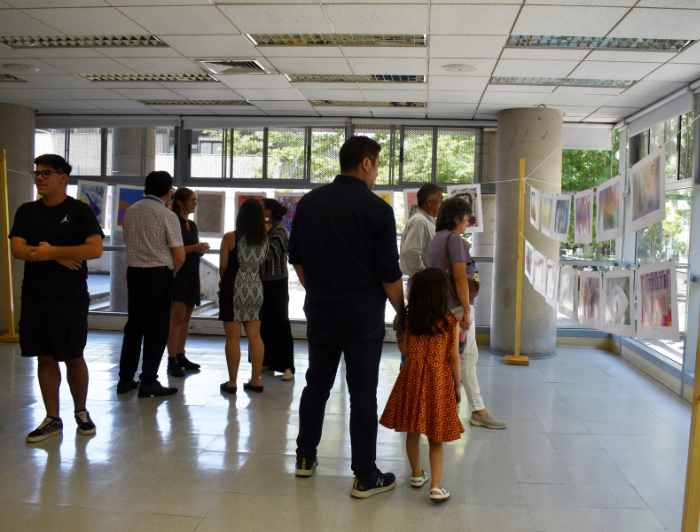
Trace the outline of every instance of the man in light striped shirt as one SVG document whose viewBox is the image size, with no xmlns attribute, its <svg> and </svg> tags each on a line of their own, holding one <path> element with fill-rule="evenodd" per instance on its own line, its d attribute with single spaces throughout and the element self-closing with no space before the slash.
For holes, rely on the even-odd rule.
<svg viewBox="0 0 700 532">
<path fill-rule="evenodd" d="M 436 219 L 443 201 L 442 188 L 435 184 L 424 184 L 417 193 L 418 211 L 406 222 L 401 241 L 400 264 L 402 272 L 410 277 L 430 266 L 428 254 L 431 242 L 436 233 Z"/>
<path fill-rule="evenodd" d="M 117 386 L 117 394 L 123 394 L 138 387 L 138 397 L 164 396 L 176 393 L 178 388 L 163 387 L 158 380 L 157 374 L 167 342 L 173 293 L 173 279 L 185 260 L 184 246 L 178 216 L 166 207 L 172 195 L 172 178 L 168 172 L 156 171 L 149 174 L 146 178 L 144 198 L 127 209 L 123 219 L 123 236 L 126 247 L 128 302 L 128 320 L 125 328 L 120 363 L 120 379 Z M 143 361 L 140 386 L 134 378 L 138 365 L 143 342 Z"/>
</svg>

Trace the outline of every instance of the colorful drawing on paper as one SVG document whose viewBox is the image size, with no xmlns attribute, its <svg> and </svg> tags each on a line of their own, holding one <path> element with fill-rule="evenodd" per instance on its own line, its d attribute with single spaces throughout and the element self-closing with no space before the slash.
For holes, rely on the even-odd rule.
<svg viewBox="0 0 700 532">
<path fill-rule="evenodd" d="M 664 220 L 666 216 L 665 207 L 665 150 L 662 146 L 636 164 L 629 173 L 630 195 L 630 201 L 628 205 L 628 221 L 627 232 L 631 233 L 642 229 L 654 223 Z"/>
<path fill-rule="evenodd" d="M 556 196 L 555 203 L 555 214 L 553 230 L 553 238 L 562 242 L 566 242 L 568 238 L 571 206 L 571 196 L 567 194 Z"/>
<path fill-rule="evenodd" d="M 577 302 L 578 304 L 578 273 L 573 267 L 567 266 L 561 267 L 559 290 L 558 308 L 559 312 L 571 319 L 578 321 Z"/>
<path fill-rule="evenodd" d="M 559 279 L 559 268 L 558 263 L 548 259 L 547 264 L 546 294 L 545 296 L 546 302 L 556 310 L 557 306 L 558 285 Z"/>
<path fill-rule="evenodd" d="M 607 332 L 629 336 L 634 336 L 636 333 L 632 307 L 634 303 L 633 294 L 633 272 L 625 270 L 607 271 L 603 277 L 602 323 L 603 330 Z"/>
<path fill-rule="evenodd" d="M 194 219 L 200 236 L 216 238 L 222 238 L 225 232 L 225 206 L 226 196 L 225 192 L 209 192 L 200 191 L 196 192 L 197 200 Z"/>
<path fill-rule="evenodd" d="M 598 187 L 597 224 L 597 242 L 600 242 L 617 238 L 622 237 L 622 227 L 621 222 L 622 214 L 623 182 L 623 178 L 621 175 L 606 182 Z"/>
<path fill-rule="evenodd" d="M 283 218 L 283 223 L 288 232 L 291 232 L 293 218 L 296 212 L 297 206 L 304 194 L 294 194 L 276 193 L 275 198 L 279 203 L 287 208 L 287 214 Z"/>
<path fill-rule="evenodd" d="M 530 197 L 530 222 L 536 229 L 540 230 L 541 199 L 541 195 L 540 191 L 534 188 L 531 188 Z"/>
<path fill-rule="evenodd" d="M 448 198 L 457 197 L 470 204 L 472 211 L 466 231 L 468 233 L 473 233 L 484 232 L 483 224 L 481 200 L 481 191 L 480 184 L 467 185 L 447 186 L 447 192 Z"/>
<path fill-rule="evenodd" d="M 526 240 L 524 240 L 524 246 L 525 250 L 524 257 L 524 272 L 527 279 L 532 283 L 533 281 L 532 274 L 534 258 L 534 247 Z"/>
<path fill-rule="evenodd" d="M 418 210 L 417 198 L 417 194 L 419 189 L 413 189 L 411 190 L 404 190 L 404 199 L 405 219 L 406 223 Z"/>
<path fill-rule="evenodd" d="M 116 197 L 117 201 L 117 207 L 116 226 L 114 227 L 120 228 L 122 227 L 124 215 L 127 209 L 139 201 L 144 198 L 144 191 L 143 187 L 135 187 L 123 185 L 118 185 Z"/>
<path fill-rule="evenodd" d="M 588 190 L 583 192 L 577 193 L 574 197 L 574 239 L 575 243 L 592 243 L 592 229 L 593 207 L 593 190 Z"/>
<path fill-rule="evenodd" d="M 77 199 L 90 206 L 97 219 L 100 226 L 104 226 L 105 217 L 104 217 L 107 192 L 107 185 L 102 183 L 83 181 L 79 181 L 77 189 Z"/>
<path fill-rule="evenodd" d="M 636 335 L 641 338 L 656 339 L 679 340 L 677 291 L 676 284 L 676 265 L 671 261 L 663 262 L 640 267 L 637 274 L 637 303 L 639 307 L 639 322 Z"/>
<path fill-rule="evenodd" d="M 602 278 L 599 272 L 582 272 L 581 276 L 580 299 L 579 304 L 580 322 L 584 325 L 600 329 L 601 325 L 600 307 Z"/>
<path fill-rule="evenodd" d="M 551 238 L 552 236 L 552 230 L 554 219 L 553 217 L 554 213 L 554 197 L 552 194 L 544 193 L 542 195 L 540 228 L 542 233 Z"/>
<path fill-rule="evenodd" d="M 533 266 L 533 274 L 534 280 L 533 285 L 536 291 L 546 297 L 546 275 L 547 277 L 546 258 L 542 254 L 535 250 Z"/>
<path fill-rule="evenodd" d="M 393 197 L 393 192 L 389 191 L 387 192 L 375 192 L 375 194 L 385 201 L 387 203 L 393 208 L 394 204 Z"/>
</svg>

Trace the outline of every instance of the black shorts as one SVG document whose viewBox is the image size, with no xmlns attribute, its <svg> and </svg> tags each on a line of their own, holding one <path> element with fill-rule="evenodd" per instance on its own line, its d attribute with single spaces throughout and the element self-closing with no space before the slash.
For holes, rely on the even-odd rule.
<svg viewBox="0 0 700 532">
<path fill-rule="evenodd" d="M 52 355 L 54 360 L 64 362 L 82 358 L 87 339 L 89 300 L 58 300 L 48 301 L 22 300 L 19 330 L 21 355 L 27 357 Z"/>
</svg>

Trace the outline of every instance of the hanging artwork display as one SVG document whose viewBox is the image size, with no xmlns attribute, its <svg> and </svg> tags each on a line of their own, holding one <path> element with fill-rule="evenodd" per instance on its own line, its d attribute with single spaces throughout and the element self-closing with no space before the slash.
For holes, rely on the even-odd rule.
<svg viewBox="0 0 700 532">
<path fill-rule="evenodd" d="M 197 203 L 194 215 L 194 221 L 197 226 L 199 237 L 222 238 L 225 232 L 225 211 L 226 195 L 225 191 L 197 191 L 196 195 L 197 199 Z"/>
<path fill-rule="evenodd" d="M 585 190 L 574 195 L 574 239 L 575 243 L 588 244 L 592 243 L 593 200 L 594 196 L 593 189 Z"/>
<path fill-rule="evenodd" d="M 483 224 L 481 200 L 481 191 L 480 184 L 471 184 L 469 185 L 463 185 L 447 186 L 447 192 L 448 198 L 458 197 L 470 204 L 472 210 L 472 214 L 469 218 L 469 222 L 465 232 L 470 233 L 479 233 L 484 231 Z"/>
<path fill-rule="evenodd" d="M 534 255 L 535 251 L 533 246 L 526 240 L 524 240 L 524 272 L 526 277 L 530 283 L 533 283 L 532 270 L 533 272 Z"/>
<path fill-rule="evenodd" d="M 386 202 L 393 208 L 394 206 L 393 192 L 389 191 L 384 191 L 380 192 L 376 192 L 374 193 Z"/>
<path fill-rule="evenodd" d="M 552 234 L 554 222 L 554 206 L 555 196 L 547 193 L 542 193 L 540 227 L 541 232 L 546 236 L 552 238 Z"/>
<path fill-rule="evenodd" d="M 582 271 L 580 275 L 580 283 L 579 312 L 581 324 L 598 329 L 602 329 L 601 311 L 601 296 L 602 280 L 600 272 Z"/>
<path fill-rule="evenodd" d="M 104 228 L 105 216 L 105 207 L 107 195 L 107 184 L 96 182 L 85 181 L 79 180 L 77 188 L 77 199 L 89 205 L 96 217 L 100 226 Z"/>
<path fill-rule="evenodd" d="M 577 307 L 578 299 L 578 272 L 572 266 L 563 266 L 560 273 L 558 311 L 571 319 L 578 320 L 579 319 Z"/>
<path fill-rule="evenodd" d="M 632 233 L 642 229 L 654 223 L 665 220 L 666 216 L 665 203 L 665 148 L 662 146 L 634 165 L 629 174 L 629 197 L 627 213 L 627 232 Z"/>
<path fill-rule="evenodd" d="M 637 330 L 638 338 L 652 339 L 679 340 L 679 332 L 676 266 L 671 260 L 663 262 L 640 267 L 637 271 L 637 300 L 639 319 Z"/>
<path fill-rule="evenodd" d="M 291 231 L 293 218 L 295 214 L 297 206 L 304 194 L 300 193 L 279 193 L 275 193 L 275 199 L 282 205 L 287 206 L 287 214 L 283 216 L 283 223 L 289 233 Z"/>
<path fill-rule="evenodd" d="M 533 264 L 533 286 L 537 292 L 546 297 L 547 262 L 547 259 L 539 252 L 535 250 Z"/>
<path fill-rule="evenodd" d="M 616 270 L 603 273 L 602 306 L 602 331 L 633 337 L 636 333 L 634 314 L 634 272 L 629 270 Z"/>
<path fill-rule="evenodd" d="M 264 192 L 260 191 L 247 191 L 243 192 L 237 191 L 235 194 L 236 217 L 241 206 L 246 200 L 251 199 L 255 199 L 259 201 L 266 197 Z"/>
<path fill-rule="evenodd" d="M 623 189 L 624 183 L 622 174 L 604 183 L 597 188 L 597 222 L 596 241 L 601 242 L 622 237 L 622 221 Z"/>
<path fill-rule="evenodd" d="M 418 210 L 417 198 L 417 194 L 419 189 L 413 189 L 409 190 L 404 190 L 404 199 L 405 219 L 406 223 Z"/>
<path fill-rule="evenodd" d="M 559 267 L 558 263 L 548 259 L 547 263 L 546 288 L 545 301 L 556 310 L 557 308 L 558 287 L 559 279 Z"/>
<path fill-rule="evenodd" d="M 531 186 L 530 197 L 530 222 L 536 229 L 540 230 L 541 199 L 541 195 L 540 191 Z"/>
<path fill-rule="evenodd" d="M 554 224 L 553 225 L 552 238 L 565 243 L 568 239 L 571 207 L 571 196 L 567 194 L 555 196 Z"/>
<path fill-rule="evenodd" d="M 144 197 L 144 187 L 124 185 L 117 185 L 117 188 L 115 198 L 115 213 L 113 217 L 113 226 L 115 230 L 122 230 L 123 217 L 127 209 Z"/>
</svg>

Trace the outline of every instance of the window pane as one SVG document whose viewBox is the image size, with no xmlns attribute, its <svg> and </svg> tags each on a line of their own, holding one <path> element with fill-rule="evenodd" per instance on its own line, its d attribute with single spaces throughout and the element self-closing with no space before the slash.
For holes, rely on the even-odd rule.
<svg viewBox="0 0 700 532">
<path fill-rule="evenodd" d="M 481 175 L 477 176 L 480 183 L 496 183 L 496 161 L 497 139 L 497 132 L 496 128 L 484 128 L 482 133 L 483 137 L 482 158 L 480 165 L 480 169 Z"/>
<path fill-rule="evenodd" d="M 678 179 L 678 137 L 679 121 L 677 117 L 673 119 L 655 126 L 650 131 L 650 141 L 649 150 L 650 152 L 662 146 L 665 146 L 665 153 L 666 159 L 665 172 L 666 178 Z"/>
<path fill-rule="evenodd" d="M 377 185 L 389 185 L 398 182 L 398 160 L 399 142 L 398 127 L 389 125 L 363 125 L 359 124 L 355 126 L 354 135 L 359 136 L 366 136 L 376 141 L 382 148 L 380 155 L 380 164 L 379 173 L 376 182 Z"/>
<path fill-rule="evenodd" d="M 35 133 L 35 157 L 44 154 L 57 154 L 65 158 L 67 156 L 66 143 L 67 134 L 69 130 L 65 129 L 37 129 Z"/>
<path fill-rule="evenodd" d="M 235 128 L 228 132 L 227 145 L 229 149 L 224 149 L 227 155 L 227 159 L 231 160 L 232 169 L 225 175 L 229 175 L 235 179 L 243 178 L 252 179 L 263 179 L 263 162 L 264 132 L 264 128 Z"/>
<path fill-rule="evenodd" d="M 220 129 L 193 129 L 192 136 L 190 154 L 190 173 L 192 178 L 223 178 L 229 175 L 226 162 L 224 143 L 228 130 Z"/>
<path fill-rule="evenodd" d="M 438 127 L 436 182 L 441 183 L 473 183 L 475 172 L 476 146 L 476 130 L 471 128 L 454 128 Z"/>
<path fill-rule="evenodd" d="M 345 127 L 313 127 L 311 135 L 311 183 L 329 183 L 333 181 L 334 177 L 340 173 L 339 156 L 339 151 L 345 140 Z"/>
<path fill-rule="evenodd" d="M 304 172 L 305 166 L 305 144 L 306 128 L 269 128 L 268 133 L 268 156 L 267 179 L 293 179 L 300 180 L 305 178 Z"/>
<path fill-rule="evenodd" d="M 681 117 L 681 129 L 680 138 L 681 142 L 680 149 L 679 174 L 679 179 L 691 178 L 692 174 L 693 154 L 693 149 L 692 142 L 694 130 L 694 112 L 689 112 Z"/>
<path fill-rule="evenodd" d="M 433 135 L 433 127 L 420 127 L 406 126 L 404 132 L 404 136 L 402 149 L 403 153 L 403 166 L 402 181 L 408 183 L 427 183 L 431 182 L 432 169 Z"/>
<path fill-rule="evenodd" d="M 54 129 L 36 130 L 35 137 L 35 156 L 46 154 L 57 154 L 65 158 L 72 167 L 71 175 L 75 177 L 86 176 L 97 177 L 101 175 L 101 159 L 102 151 L 101 128 L 72 128 L 70 129 Z"/>
<path fill-rule="evenodd" d="M 106 174 L 111 177 L 128 176 L 145 176 L 150 172 L 155 170 L 168 172 L 173 176 L 175 163 L 174 150 L 174 127 L 124 127 L 124 128 L 107 128 L 107 149 Z"/>
</svg>

